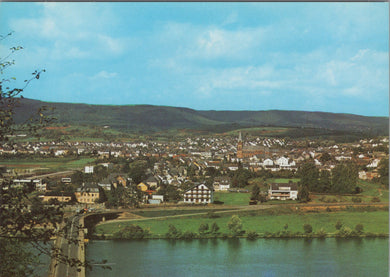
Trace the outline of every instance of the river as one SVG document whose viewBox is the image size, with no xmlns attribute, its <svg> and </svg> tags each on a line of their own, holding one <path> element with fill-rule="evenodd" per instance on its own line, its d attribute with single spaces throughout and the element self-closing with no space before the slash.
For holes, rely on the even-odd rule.
<svg viewBox="0 0 390 277">
<path fill-rule="evenodd" d="M 102 269 L 95 265 L 92 271 L 87 273 L 87 277 L 113 276 L 117 277 L 138 276 L 268 276 L 355 276 L 389 276 L 389 243 L 388 238 L 342 239 L 328 238 L 307 240 L 303 239 L 260 239 L 251 241 L 244 239 L 175 241 L 161 240 L 125 241 L 91 241 L 87 247 L 87 259 L 100 260 L 106 259 L 113 270 Z"/>
</svg>

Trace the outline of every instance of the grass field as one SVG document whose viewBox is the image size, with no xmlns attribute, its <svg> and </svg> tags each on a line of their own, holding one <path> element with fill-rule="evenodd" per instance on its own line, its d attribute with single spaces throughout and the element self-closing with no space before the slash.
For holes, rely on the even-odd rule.
<svg viewBox="0 0 390 277">
<path fill-rule="evenodd" d="M 224 205 L 248 205 L 249 203 L 251 193 L 243 193 L 225 192 L 215 192 L 214 195 L 214 201 L 220 201 L 224 202 Z"/>
<path fill-rule="evenodd" d="M 73 169 L 78 169 L 82 168 L 87 164 L 92 162 L 96 159 L 92 158 L 76 158 L 62 157 L 60 158 L 44 158 L 31 160 L 21 159 L 13 159 L 0 161 L 0 165 L 5 165 L 10 168 L 14 169 L 21 170 L 29 168 L 33 168 L 37 171 L 43 171 L 47 170 L 52 172 L 55 171 L 61 171 Z"/>
<path fill-rule="evenodd" d="M 389 230 L 389 211 L 357 212 L 342 211 L 344 212 L 317 213 L 272 215 L 268 214 L 260 215 L 240 215 L 242 221 L 244 230 L 249 231 L 254 231 L 260 234 L 268 232 L 273 233 L 284 230 L 284 226 L 288 224 L 288 231 L 295 232 L 303 232 L 303 224 L 311 224 L 313 228 L 313 232 L 318 232 L 321 228 L 326 232 L 331 234 L 336 232 L 335 223 L 339 221 L 353 230 L 357 224 L 363 224 L 365 232 L 388 234 Z M 108 223 L 100 225 L 96 227 L 96 234 L 111 234 L 128 225 L 135 224 L 150 230 L 151 234 L 156 237 L 162 236 L 168 232 L 169 225 L 172 224 L 178 229 L 182 231 L 189 231 L 197 233 L 201 223 L 206 223 L 210 226 L 215 222 L 220 228 L 220 232 L 228 234 L 229 232 L 227 225 L 231 215 L 226 215 L 218 218 L 208 218 L 199 216 L 195 217 L 181 218 L 171 218 L 154 220 L 113 223 Z"/>
</svg>

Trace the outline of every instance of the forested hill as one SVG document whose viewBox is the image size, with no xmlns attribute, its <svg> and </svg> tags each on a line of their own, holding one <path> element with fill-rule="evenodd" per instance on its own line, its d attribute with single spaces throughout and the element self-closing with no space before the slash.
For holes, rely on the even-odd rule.
<svg viewBox="0 0 390 277">
<path fill-rule="evenodd" d="M 62 124 L 100 126 L 108 125 L 112 128 L 124 130 L 133 130 L 156 131 L 172 129 L 190 129 L 220 131 L 232 130 L 245 127 L 268 126 L 310 128 L 370 133 L 377 135 L 388 135 L 389 129 L 389 117 L 371 117 L 348 114 L 344 114 L 320 112 L 288 111 L 275 110 L 265 111 L 199 111 L 187 108 L 163 106 L 141 105 L 97 105 L 62 103 L 52 103 L 29 99 L 21 99 L 19 106 L 16 110 L 16 121 L 21 122 L 41 106 L 53 107 L 53 116 L 57 118 L 57 122 Z"/>
</svg>

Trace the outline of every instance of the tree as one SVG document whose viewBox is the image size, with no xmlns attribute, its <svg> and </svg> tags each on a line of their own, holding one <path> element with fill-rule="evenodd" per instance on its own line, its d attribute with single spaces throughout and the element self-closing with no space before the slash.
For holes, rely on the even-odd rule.
<svg viewBox="0 0 390 277">
<path fill-rule="evenodd" d="M 148 167 L 147 165 L 147 161 L 143 160 L 138 160 L 129 164 L 128 173 L 129 175 L 136 184 L 138 184 L 144 180 L 146 176 L 146 171 Z"/>
<path fill-rule="evenodd" d="M 309 190 L 307 185 L 304 185 L 300 183 L 298 183 L 298 193 L 297 198 L 299 202 L 305 202 L 303 203 L 310 201 L 310 195 Z"/>
<path fill-rule="evenodd" d="M 28 243 L 33 246 L 38 254 L 46 254 L 59 260 L 64 263 L 79 266 L 85 264 L 80 261 L 76 261 L 68 259 L 66 253 L 63 253 L 53 245 L 49 243 L 52 237 L 64 235 L 64 230 L 60 226 L 64 219 L 61 205 L 55 206 L 46 206 L 36 197 L 29 197 L 28 191 L 28 187 L 14 187 L 11 180 L 0 175 L 0 272 L 1 276 L 31 276 L 33 273 L 33 262 L 36 256 L 26 249 L 24 244 Z M 10 48 L 10 52 L 4 57 L 0 57 L 0 74 L 3 76 L 0 79 L 0 143 L 12 146 L 10 136 L 21 131 L 34 135 L 42 128 L 54 120 L 47 117 L 48 107 L 42 107 L 25 122 L 21 124 L 16 124 L 15 119 L 15 108 L 22 97 L 22 92 L 33 80 L 38 79 L 45 70 L 37 70 L 33 72 L 30 79 L 25 80 L 25 84 L 22 88 L 12 87 L 15 78 L 11 77 L 3 77 L 7 69 L 14 64 L 14 61 L 9 61 L 9 59 L 14 53 L 23 49 L 23 47 L 18 46 Z M 5 36 L 0 36 L 0 42 L 12 34 L 12 33 Z"/>
<path fill-rule="evenodd" d="M 253 200 L 259 201 L 260 199 L 260 188 L 256 183 L 252 188 L 251 196 L 250 199 Z"/>
<path fill-rule="evenodd" d="M 350 162 L 348 163 L 342 163 L 336 166 L 332 171 L 332 182 L 331 191 L 337 193 L 353 193 L 356 187 L 358 179 L 358 169 L 356 165 Z"/>
<path fill-rule="evenodd" d="M 201 223 L 201 225 L 200 225 L 198 230 L 201 235 L 205 234 L 209 229 L 209 225 L 206 223 Z"/>
<path fill-rule="evenodd" d="M 218 234 L 218 232 L 220 228 L 215 221 L 211 226 L 210 232 L 213 234 Z"/>
<path fill-rule="evenodd" d="M 318 182 L 319 184 L 318 189 L 319 187 L 319 192 L 329 192 L 331 189 L 331 175 L 329 171 L 327 170 L 322 170 L 319 175 L 319 180 Z"/>
<path fill-rule="evenodd" d="M 309 224 L 304 224 L 303 227 L 305 233 L 308 234 L 312 233 L 313 229 L 311 225 Z"/>
<path fill-rule="evenodd" d="M 229 221 L 228 224 L 228 229 L 232 232 L 233 236 L 236 236 L 242 234 L 243 232 L 242 228 L 243 228 L 242 222 L 238 215 L 233 215 Z"/>
<path fill-rule="evenodd" d="M 301 185 L 307 187 L 309 191 L 317 192 L 319 189 L 318 184 L 319 172 L 314 163 L 310 162 L 305 162 L 307 163 L 302 164 L 300 168 L 298 170 L 298 175 L 300 176 L 301 180 Z"/>
</svg>

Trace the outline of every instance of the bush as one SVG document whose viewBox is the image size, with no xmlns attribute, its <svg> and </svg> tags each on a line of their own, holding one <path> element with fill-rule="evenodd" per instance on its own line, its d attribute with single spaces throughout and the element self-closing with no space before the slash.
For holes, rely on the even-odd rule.
<svg viewBox="0 0 390 277">
<path fill-rule="evenodd" d="M 210 232 L 215 235 L 219 234 L 219 232 L 218 232 L 220 228 L 215 221 L 211 226 Z"/>
<path fill-rule="evenodd" d="M 209 229 L 209 225 L 206 223 L 201 223 L 198 229 L 199 233 L 199 234 L 203 235 L 203 234 L 207 233 L 207 232 Z"/>
<path fill-rule="evenodd" d="M 169 229 L 167 233 L 166 232 L 166 237 L 172 239 L 176 239 L 181 237 L 181 231 L 177 229 L 174 225 L 170 224 L 169 227 Z"/>
<path fill-rule="evenodd" d="M 381 202 L 380 198 L 378 197 L 373 197 L 371 200 L 371 202 Z"/>
<path fill-rule="evenodd" d="M 362 225 L 364 224 L 357 224 L 355 227 L 355 231 L 360 234 L 363 233 L 364 226 Z"/>
<path fill-rule="evenodd" d="M 304 224 L 303 227 L 305 234 L 309 234 L 312 233 L 313 229 L 311 225 L 309 224 Z"/>
<path fill-rule="evenodd" d="M 340 229 L 336 235 L 339 237 L 343 237 L 345 238 L 350 237 L 356 234 L 352 231 L 352 229 L 346 226 Z"/>
<path fill-rule="evenodd" d="M 245 232 L 245 231 L 242 230 L 243 227 L 242 222 L 238 215 L 233 215 L 229 221 L 228 224 L 228 229 L 232 232 L 233 236 L 241 235 L 241 234 Z"/>
<path fill-rule="evenodd" d="M 249 231 L 247 235 L 247 239 L 252 240 L 253 240 L 257 239 L 258 235 L 255 231 Z"/>
<path fill-rule="evenodd" d="M 136 225 L 129 225 L 131 226 L 127 226 L 119 231 L 115 233 L 114 232 L 113 238 L 116 239 L 141 239 L 145 237 L 145 236 L 149 234 L 149 231 L 147 230 L 143 230 L 140 226 Z"/>
<path fill-rule="evenodd" d="M 182 239 L 188 240 L 192 240 L 192 239 L 196 238 L 196 234 L 190 231 L 186 231 L 179 237 Z"/>
<path fill-rule="evenodd" d="M 338 231 L 339 230 L 342 228 L 343 224 L 339 221 L 337 221 L 335 225 L 335 227 Z"/>
<path fill-rule="evenodd" d="M 352 202 L 357 203 L 363 202 L 362 201 L 362 199 L 358 197 L 352 197 L 351 201 L 352 199 Z"/>
<path fill-rule="evenodd" d="M 325 238 L 327 234 L 323 228 L 321 228 L 317 233 L 318 237 L 321 238 Z"/>
</svg>

